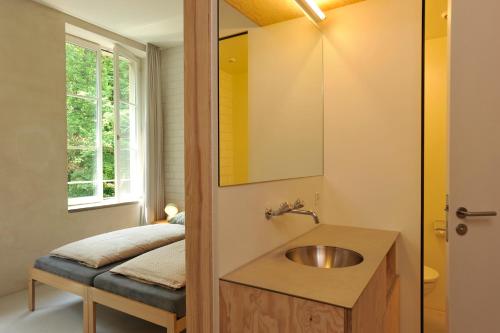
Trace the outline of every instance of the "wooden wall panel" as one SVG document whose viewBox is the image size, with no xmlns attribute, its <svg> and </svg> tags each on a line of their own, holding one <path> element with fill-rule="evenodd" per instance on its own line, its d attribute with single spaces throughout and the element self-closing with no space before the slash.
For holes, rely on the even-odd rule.
<svg viewBox="0 0 500 333">
<path fill-rule="evenodd" d="M 211 119 L 212 115 L 211 104 L 211 46 L 212 42 L 211 15 L 211 1 L 203 0 L 184 0 L 184 30 L 185 60 L 184 64 L 185 86 L 185 167 L 186 218 L 186 248 L 187 331 L 200 333 L 213 332 L 213 276 L 212 223 L 212 136 Z"/>
<path fill-rule="evenodd" d="M 282 294 L 223 281 L 220 281 L 220 333 L 264 333 L 268 332 L 307 333 L 344 333 L 345 310 L 342 308 L 289 296 Z"/>
</svg>

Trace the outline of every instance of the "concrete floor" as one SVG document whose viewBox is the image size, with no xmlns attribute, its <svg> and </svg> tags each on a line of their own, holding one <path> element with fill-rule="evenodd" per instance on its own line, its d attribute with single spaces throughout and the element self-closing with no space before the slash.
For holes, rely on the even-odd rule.
<svg viewBox="0 0 500 333">
<path fill-rule="evenodd" d="M 42 332 L 53 333 L 82 333 L 83 329 L 82 320 L 82 300 L 77 296 L 62 292 L 44 285 L 37 285 L 37 310 L 31 314 L 27 309 L 27 292 L 23 291 L 0 298 L 0 333 L 38 333 Z M 165 329 L 158 326 L 102 306 L 97 306 L 97 333 L 138 333 L 165 333 Z"/>
</svg>

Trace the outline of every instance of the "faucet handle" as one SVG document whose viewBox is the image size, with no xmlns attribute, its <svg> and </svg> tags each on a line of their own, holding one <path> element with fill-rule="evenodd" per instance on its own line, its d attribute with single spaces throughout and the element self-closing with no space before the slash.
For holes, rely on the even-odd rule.
<svg viewBox="0 0 500 333">
<path fill-rule="evenodd" d="M 278 210 L 278 211 L 280 214 L 286 212 L 290 211 L 292 209 L 291 205 L 287 202 L 283 202 L 280 206 Z"/>
<path fill-rule="evenodd" d="M 293 209 L 291 205 L 287 202 L 283 202 L 278 209 L 274 210 L 271 208 L 269 208 L 265 209 L 265 215 L 266 219 L 270 219 L 274 216 L 278 216 L 288 212 L 292 210 Z"/>
<path fill-rule="evenodd" d="M 304 207 L 304 201 L 299 198 L 294 202 L 293 207 L 293 209 L 299 209 Z"/>
</svg>

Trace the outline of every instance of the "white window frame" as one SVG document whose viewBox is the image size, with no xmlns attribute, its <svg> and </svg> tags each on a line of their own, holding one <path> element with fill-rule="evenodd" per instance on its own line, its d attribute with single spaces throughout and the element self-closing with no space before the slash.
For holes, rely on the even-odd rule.
<svg viewBox="0 0 500 333">
<path fill-rule="evenodd" d="M 124 103 L 130 106 L 133 106 L 135 111 L 130 119 L 131 127 L 135 130 L 130 132 L 129 145 L 130 153 L 135 155 L 135 162 L 130 164 L 130 175 L 138 175 L 139 170 L 138 167 L 138 133 L 139 128 L 138 124 L 138 120 L 140 100 L 140 89 L 139 85 L 140 77 L 140 59 L 119 45 L 115 45 L 113 49 L 114 65 L 114 106 L 116 126 L 115 127 L 115 157 L 115 185 L 115 197 L 120 201 L 124 201 L 137 200 L 139 187 L 137 177 L 130 178 L 130 194 L 125 195 L 121 192 L 120 187 L 121 182 L 120 175 L 120 170 L 119 147 L 121 135 L 120 116 L 120 104 Z M 135 90 L 134 95 L 135 99 L 135 103 L 126 102 L 120 100 L 119 63 L 120 57 L 128 60 L 131 64 L 134 70 L 135 80 Z"/>
<path fill-rule="evenodd" d="M 87 205 L 103 205 L 124 202 L 135 201 L 139 199 L 139 173 L 138 158 L 139 154 L 138 149 L 139 129 L 138 122 L 141 102 L 140 89 L 140 59 L 117 44 L 111 49 L 78 37 L 66 33 L 66 43 L 70 43 L 96 52 L 96 76 L 97 80 L 96 85 L 96 97 L 91 97 L 75 95 L 66 93 L 67 97 L 81 98 L 86 99 L 96 100 L 96 114 L 97 118 L 96 123 L 96 142 L 97 150 L 96 173 L 93 180 L 84 182 L 78 181 L 66 183 L 97 183 L 96 188 L 97 195 L 77 198 L 68 198 L 68 208 L 76 208 Z M 131 193 L 127 196 L 120 194 L 120 176 L 119 171 L 120 159 L 120 155 L 118 150 L 120 137 L 120 103 L 118 62 L 120 57 L 125 58 L 133 64 L 135 79 L 135 104 L 131 103 L 126 103 L 135 107 L 135 112 L 131 118 L 134 122 L 132 127 L 135 130 L 130 132 L 130 150 L 134 152 L 135 156 L 135 160 L 132 164 L 130 170 L 130 175 L 136 175 L 136 177 L 131 177 Z M 114 181 L 115 186 L 115 196 L 111 198 L 103 198 L 103 191 L 104 182 L 103 175 L 102 119 L 102 76 L 101 63 L 102 51 L 106 51 L 111 53 L 113 57 L 114 75 L 114 131 L 115 129 L 114 156 L 115 177 Z"/>
</svg>

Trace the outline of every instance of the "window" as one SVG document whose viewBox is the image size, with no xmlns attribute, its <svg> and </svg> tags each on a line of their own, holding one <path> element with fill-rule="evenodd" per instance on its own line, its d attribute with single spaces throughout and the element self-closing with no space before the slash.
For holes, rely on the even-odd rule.
<svg viewBox="0 0 500 333">
<path fill-rule="evenodd" d="M 137 92 L 138 62 L 118 47 L 113 50 L 107 50 L 95 44 L 69 36 L 66 43 L 67 125 L 67 172 L 68 202 L 69 206 L 103 202 L 110 199 L 117 201 L 126 201 L 135 199 L 138 193 L 137 138 Z"/>
</svg>

